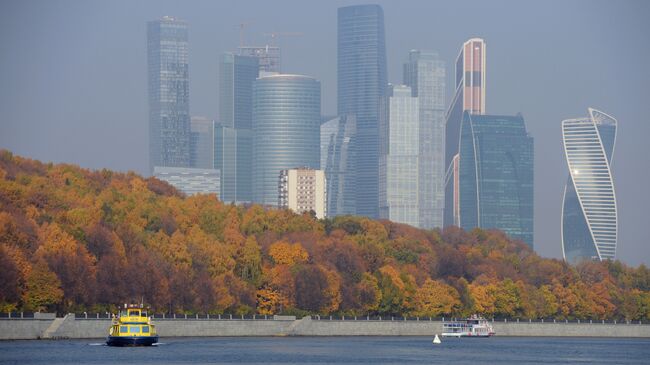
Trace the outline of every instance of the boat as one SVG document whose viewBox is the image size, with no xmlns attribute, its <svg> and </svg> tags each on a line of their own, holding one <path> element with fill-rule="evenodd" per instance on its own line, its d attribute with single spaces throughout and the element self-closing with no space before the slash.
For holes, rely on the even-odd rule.
<svg viewBox="0 0 650 365">
<path fill-rule="evenodd" d="M 436 333 L 435 336 L 433 340 L 432 341 L 433 344 L 441 344 L 441 341 L 438 335 Z"/>
<path fill-rule="evenodd" d="M 156 332 L 155 327 L 143 306 L 125 304 L 124 308 L 120 310 L 120 312 L 116 318 L 114 315 L 106 343 L 109 346 L 150 346 L 158 342 L 158 336 Z"/>
<path fill-rule="evenodd" d="M 491 325 L 487 319 L 477 315 L 472 315 L 471 317 L 465 319 L 446 322 L 443 323 L 443 328 L 442 337 L 488 337 L 496 335 Z"/>
</svg>

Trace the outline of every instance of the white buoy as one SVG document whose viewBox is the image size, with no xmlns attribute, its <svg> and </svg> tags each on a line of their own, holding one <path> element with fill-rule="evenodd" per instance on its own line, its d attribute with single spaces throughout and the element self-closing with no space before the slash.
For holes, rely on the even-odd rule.
<svg viewBox="0 0 650 365">
<path fill-rule="evenodd" d="M 432 342 L 434 344 L 441 344 L 441 341 L 437 334 L 436 334 Z"/>
</svg>

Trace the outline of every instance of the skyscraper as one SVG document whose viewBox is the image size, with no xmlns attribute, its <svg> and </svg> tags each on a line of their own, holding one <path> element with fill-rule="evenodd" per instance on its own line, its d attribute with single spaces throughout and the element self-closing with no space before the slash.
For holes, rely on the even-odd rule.
<svg viewBox="0 0 650 365">
<path fill-rule="evenodd" d="M 445 80 L 446 76 L 445 65 L 435 52 L 423 50 L 411 50 L 408 60 L 404 65 L 404 71 L 403 80 L 404 84 L 411 87 L 412 95 L 418 98 L 419 108 L 419 130 L 418 175 L 419 227 L 428 229 L 443 227 L 445 166 L 444 162 L 445 128 Z"/>
<path fill-rule="evenodd" d="M 390 85 L 388 89 L 388 95 L 382 103 L 385 107 L 380 120 L 380 139 L 379 176 L 379 208 L 380 218 L 386 219 L 419 227 L 419 191 L 418 187 L 419 167 L 419 130 L 420 122 L 418 97 L 414 97 L 410 87 L 402 85 Z"/>
<path fill-rule="evenodd" d="M 190 167 L 190 123 L 189 100 L 188 45 L 188 30 L 186 22 L 167 16 L 159 20 L 148 22 L 148 73 L 149 95 L 149 152 L 150 168 L 152 172 L 154 166 Z"/>
<path fill-rule="evenodd" d="M 356 159 L 355 145 L 356 127 L 356 120 L 354 115 L 335 117 L 321 125 L 321 169 L 325 171 L 327 187 L 327 216 L 332 217 L 339 215 L 353 215 L 356 211 L 355 197 L 356 189 L 356 170 L 354 166 Z"/>
<path fill-rule="evenodd" d="M 212 169 L 192 168 L 166 167 L 155 166 L 152 174 L 158 179 L 165 181 L 179 190 L 188 195 L 201 194 L 215 194 L 219 198 L 220 184 L 220 171 Z"/>
<path fill-rule="evenodd" d="M 510 237 L 524 241 L 533 248 L 533 162 L 533 138 L 528 135 L 522 115 L 512 116 L 478 115 L 465 111 L 460 133 L 459 182 L 460 226 L 467 231 L 476 227 L 500 229 Z"/>
<path fill-rule="evenodd" d="M 280 47 L 267 45 L 265 46 L 240 46 L 239 51 L 240 55 L 254 57 L 258 59 L 259 63 L 259 71 L 268 73 L 273 72 L 281 72 L 280 66 L 281 62 L 281 58 Z"/>
<path fill-rule="evenodd" d="M 617 206 L 611 168 L 617 130 L 617 122 L 615 118 L 600 111 L 589 108 L 589 118 L 563 120 L 562 125 L 562 133 L 565 154 L 570 174 L 564 192 L 562 215 L 562 246 L 564 259 L 574 263 L 582 260 L 594 260 L 615 259 L 617 242 Z"/>
<path fill-rule="evenodd" d="M 387 83 L 387 75 L 383 9 L 378 5 L 358 5 L 338 8 L 337 62 L 338 96 L 338 115 L 354 114 L 356 118 L 357 141 L 356 166 L 357 175 L 356 186 L 356 214 L 376 218 L 378 214 L 378 172 L 379 140 L 378 130 L 379 118 L 379 101 L 384 96 Z"/>
<path fill-rule="evenodd" d="M 215 168 L 222 168 L 222 200 L 228 202 L 250 202 L 252 198 L 252 182 L 251 178 L 252 168 L 252 121 L 253 99 L 253 84 L 259 74 L 259 59 L 255 57 L 226 53 L 221 56 L 219 68 L 219 123 L 216 127 L 215 136 L 215 163 Z"/>
<path fill-rule="evenodd" d="M 219 67 L 219 122 L 222 126 L 239 129 L 252 129 L 252 91 L 253 83 L 257 78 L 259 74 L 259 68 L 258 59 L 254 57 L 237 55 L 232 53 L 224 53 L 221 57 Z"/>
<path fill-rule="evenodd" d="M 459 177 L 454 171 L 458 171 L 460 130 L 464 112 L 467 111 L 472 114 L 485 114 L 486 45 L 483 39 L 473 38 L 464 43 L 456 60 L 455 71 L 455 94 L 446 115 L 445 140 L 445 201 L 444 226 L 455 225 L 460 226 L 460 192 L 456 189 L 459 185 Z"/>
<path fill-rule="evenodd" d="M 278 179 L 281 170 L 302 167 L 318 169 L 320 164 L 320 129 L 321 95 L 320 82 L 308 76 L 279 74 L 257 78 L 253 88 L 253 201 L 260 204 L 278 206 Z"/>
<path fill-rule="evenodd" d="M 210 169 L 214 168 L 213 157 L 213 148 L 214 142 L 213 129 L 213 121 L 205 117 L 193 116 L 192 115 L 191 119 L 190 154 L 190 166 L 193 168 L 197 168 Z"/>
</svg>

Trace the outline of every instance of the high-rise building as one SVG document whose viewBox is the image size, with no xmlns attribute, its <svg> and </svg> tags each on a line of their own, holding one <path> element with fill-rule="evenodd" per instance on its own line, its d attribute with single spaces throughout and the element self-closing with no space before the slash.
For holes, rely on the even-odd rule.
<svg viewBox="0 0 650 365">
<path fill-rule="evenodd" d="M 455 225 L 460 227 L 460 192 L 454 188 L 460 184 L 458 175 L 453 172 L 458 171 L 460 130 L 464 112 L 467 111 L 472 114 L 485 114 L 486 66 L 486 45 L 484 40 L 479 38 L 472 38 L 464 43 L 456 60 L 455 71 L 455 94 L 446 115 L 445 134 L 445 198 L 444 226 Z"/>
<path fill-rule="evenodd" d="M 325 171 L 327 187 L 327 215 L 331 217 L 339 215 L 355 215 L 356 171 L 354 164 L 356 160 L 355 153 L 356 120 L 354 115 L 335 117 L 321 125 L 321 170 Z"/>
<path fill-rule="evenodd" d="M 329 150 L 334 148 L 334 145 L 339 128 L 340 121 L 340 117 L 335 117 L 321 123 L 320 128 L 320 169 L 325 170 L 327 163 Z"/>
<path fill-rule="evenodd" d="M 524 120 L 521 115 L 513 116 L 479 115 L 465 111 L 460 133 L 460 149 L 458 165 L 459 183 L 460 226 L 467 231 L 476 227 L 502 230 L 510 237 L 522 240 L 533 248 L 533 211 L 534 207 L 533 192 L 533 138 L 527 133 Z"/>
<path fill-rule="evenodd" d="M 219 70 L 219 109 L 220 123 L 215 128 L 215 167 L 222 170 L 222 200 L 228 202 L 250 202 L 252 198 L 252 121 L 253 99 L 253 84 L 259 74 L 259 59 L 256 57 L 226 53 L 222 55 Z"/>
<path fill-rule="evenodd" d="M 213 169 L 214 165 L 213 161 L 214 157 L 213 152 L 214 139 L 213 132 L 213 121 L 207 118 L 198 116 L 192 116 L 190 128 L 191 132 L 190 139 L 190 166 L 193 168 Z"/>
<path fill-rule="evenodd" d="M 356 188 L 356 214 L 376 218 L 378 214 L 378 177 L 379 136 L 378 132 L 380 99 L 385 96 L 387 80 L 386 58 L 383 9 L 378 5 L 359 5 L 338 8 L 337 68 L 338 90 L 338 115 L 356 115 L 356 169 L 357 173 Z"/>
<path fill-rule="evenodd" d="M 389 85 L 386 99 L 381 103 L 385 108 L 380 119 L 379 193 L 379 208 L 380 218 L 386 219 L 419 227 L 419 191 L 418 187 L 419 167 L 419 128 L 420 122 L 418 97 L 414 97 L 410 87 L 402 85 Z"/>
<path fill-rule="evenodd" d="M 280 172 L 278 190 L 279 195 L 278 199 L 280 208 L 287 208 L 299 214 L 312 211 L 314 212 L 317 218 L 322 219 L 326 216 L 326 194 L 326 180 L 324 171 L 306 168 L 297 168 L 293 169 L 285 169 Z"/>
<path fill-rule="evenodd" d="M 190 167 L 190 123 L 189 100 L 188 45 L 188 32 L 187 23 L 172 17 L 166 17 L 159 20 L 148 22 L 148 73 L 149 95 L 149 152 L 150 168 L 152 172 L 154 166 Z"/>
<path fill-rule="evenodd" d="M 583 260 L 594 260 L 615 259 L 617 243 L 617 206 L 611 168 L 617 130 L 617 122 L 615 118 L 600 111 L 589 108 L 589 118 L 563 120 L 562 125 L 562 133 L 565 154 L 570 174 L 564 192 L 562 215 L 562 246 L 564 259 L 573 263 Z"/>
<path fill-rule="evenodd" d="M 220 185 L 220 174 L 219 170 L 212 169 L 163 167 L 155 166 L 153 172 L 154 177 L 167 182 L 179 190 L 188 195 L 200 194 L 215 194 L 219 197 Z"/>
<path fill-rule="evenodd" d="M 321 95 L 320 82 L 310 77 L 299 75 L 278 74 L 257 78 L 253 88 L 253 201 L 265 205 L 278 206 L 278 177 L 281 170 L 294 168 L 297 166 L 318 169 L 320 164 L 320 129 Z"/>
<path fill-rule="evenodd" d="M 226 127 L 241 129 L 252 129 L 252 91 L 253 83 L 257 78 L 259 74 L 259 68 L 258 59 L 254 57 L 238 55 L 231 53 L 225 53 L 221 56 L 219 68 L 219 123 Z"/>
<path fill-rule="evenodd" d="M 264 45 L 266 46 L 243 46 L 239 47 L 239 51 L 240 55 L 254 57 L 259 60 L 259 71 L 269 73 L 275 72 L 277 73 L 281 72 L 280 66 L 281 58 L 280 48 L 277 46 Z"/>
<path fill-rule="evenodd" d="M 419 108 L 418 175 L 419 227 L 429 229 L 443 227 L 445 166 L 444 152 L 445 138 L 445 84 L 446 72 L 444 63 L 435 52 L 423 50 L 411 50 L 408 60 L 404 65 L 404 71 L 403 80 L 404 84 L 411 87 L 412 95 L 418 98 Z"/>
</svg>

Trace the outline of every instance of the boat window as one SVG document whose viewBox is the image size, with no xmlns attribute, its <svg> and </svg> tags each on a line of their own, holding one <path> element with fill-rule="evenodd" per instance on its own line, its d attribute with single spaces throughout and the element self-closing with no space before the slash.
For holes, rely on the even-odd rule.
<svg viewBox="0 0 650 365">
<path fill-rule="evenodd" d="M 127 311 L 121 311 L 120 314 L 120 316 L 126 316 L 128 315 Z"/>
<path fill-rule="evenodd" d="M 145 333 L 149 333 L 149 326 L 142 326 L 142 332 Z"/>
<path fill-rule="evenodd" d="M 126 326 L 120 326 L 120 333 L 127 333 L 128 331 L 128 327 Z"/>
<path fill-rule="evenodd" d="M 130 333 L 140 333 L 140 327 L 138 326 L 129 326 L 129 329 Z"/>
</svg>

